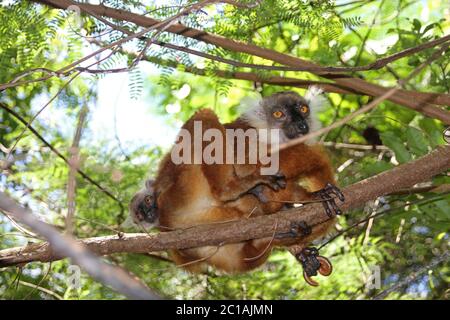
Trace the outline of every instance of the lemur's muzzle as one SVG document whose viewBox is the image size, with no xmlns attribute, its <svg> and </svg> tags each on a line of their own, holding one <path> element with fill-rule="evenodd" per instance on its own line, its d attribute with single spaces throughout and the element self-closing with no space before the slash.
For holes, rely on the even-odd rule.
<svg viewBox="0 0 450 320">
<path fill-rule="evenodd" d="M 297 128 L 300 134 L 304 134 L 308 133 L 309 129 L 309 127 L 306 121 L 305 120 L 301 120 L 297 122 Z"/>
<path fill-rule="evenodd" d="M 147 195 L 143 200 L 138 206 L 139 213 L 143 216 L 143 220 L 149 223 L 154 223 L 158 218 L 158 213 L 156 199 L 156 194 L 152 194 L 154 195 Z"/>
<path fill-rule="evenodd" d="M 284 131 L 287 137 L 290 139 L 296 138 L 300 136 L 300 135 L 304 135 L 308 133 L 309 131 L 309 127 L 306 121 L 302 119 L 299 120 L 291 123 Z"/>
</svg>

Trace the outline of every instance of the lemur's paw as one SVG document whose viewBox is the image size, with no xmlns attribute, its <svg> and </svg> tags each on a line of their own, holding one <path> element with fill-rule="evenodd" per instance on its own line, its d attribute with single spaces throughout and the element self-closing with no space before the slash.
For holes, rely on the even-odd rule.
<svg viewBox="0 0 450 320">
<path fill-rule="evenodd" d="M 269 202 L 269 200 L 264 194 L 264 185 L 257 185 L 248 191 L 248 193 L 254 195 L 261 203 L 265 203 Z"/>
<path fill-rule="evenodd" d="M 332 264 L 326 257 L 320 256 L 316 248 L 306 248 L 296 255 L 297 260 L 302 264 L 303 270 L 303 276 L 305 280 L 309 285 L 314 286 L 320 285 L 314 280 L 310 277 L 317 276 L 318 273 L 324 276 L 329 276 L 332 272 Z"/>
<path fill-rule="evenodd" d="M 280 172 L 278 172 L 274 175 L 272 175 L 268 176 L 268 183 L 267 181 L 268 186 L 274 190 L 274 191 L 278 191 L 282 189 L 285 189 L 287 185 L 286 178 L 284 174 Z"/>
<path fill-rule="evenodd" d="M 335 201 L 335 196 L 342 202 L 346 200 L 342 192 L 334 184 L 327 183 L 327 185 L 322 189 L 313 193 L 316 196 L 320 199 L 323 200 L 323 204 L 325 211 L 330 218 L 335 215 L 339 215 L 343 213 L 338 207 Z"/>
<path fill-rule="evenodd" d="M 299 237 L 304 237 L 310 235 L 312 231 L 312 229 L 306 222 L 302 221 L 299 222 L 291 223 L 291 226 L 290 231 L 286 232 L 280 232 L 276 234 L 275 233 L 275 238 L 278 239 L 290 237 L 296 238 Z"/>
</svg>

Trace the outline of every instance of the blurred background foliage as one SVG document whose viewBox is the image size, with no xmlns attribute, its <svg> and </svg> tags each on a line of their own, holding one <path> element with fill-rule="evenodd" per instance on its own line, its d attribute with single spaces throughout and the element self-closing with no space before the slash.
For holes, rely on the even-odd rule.
<svg viewBox="0 0 450 320">
<path fill-rule="evenodd" d="M 171 263 L 150 255 L 118 254 L 102 259 L 124 267 L 160 293 L 170 298 L 219 299 L 352 299 L 371 298 L 449 250 L 450 199 L 448 194 L 424 192 L 415 194 L 385 196 L 339 218 L 336 232 L 349 229 L 324 245 L 320 252 L 332 260 L 335 269 L 331 277 L 319 279 L 321 285 L 315 289 L 305 284 L 300 266 L 290 254 L 276 249 L 266 265 L 250 273 L 239 275 L 225 275 L 212 270 L 206 275 L 194 275 L 177 268 Z M 313 61 L 325 66 L 364 66 L 380 58 L 444 35 L 450 31 L 450 6 L 447 1 L 433 0 L 283 1 L 267 0 L 251 10 L 226 5 L 213 5 L 182 19 L 186 25 Z M 93 141 L 90 123 L 98 98 L 97 82 L 110 76 L 83 74 L 65 87 L 68 77 L 57 77 L 1 91 L 0 100 L 28 120 L 60 90 L 61 94 L 50 104 L 47 117 L 38 116 L 31 125 L 67 157 L 81 107 L 88 106 L 90 111 L 81 141 L 82 170 L 121 200 L 121 205 L 78 176 L 76 202 L 76 235 L 81 238 L 112 234 L 118 231 L 127 214 L 126 209 L 130 196 L 140 188 L 145 177 L 153 174 L 162 155 L 171 146 L 139 142 L 130 146 L 120 145 L 120 141 Z M 214 70 L 257 72 L 262 77 L 273 75 L 320 80 L 308 72 L 256 71 L 190 56 L 182 52 L 151 46 L 145 61 L 129 72 L 127 89 L 131 99 L 144 101 L 150 114 L 161 118 L 165 126 L 177 129 L 198 108 L 212 108 L 225 123 L 236 117 L 241 99 L 255 92 L 254 83 L 220 78 Z M 123 34 L 90 17 L 83 16 L 80 23 L 71 12 L 52 9 L 26 1 L 3 1 L 0 7 L 0 83 L 6 83 L 25 70 L 41 67 L 57 70 L 94 50 L 93 40 L 108 43 L 121 38 Z M 336 168 L 340 185 L 345 186 L 422 156 L 443 142 L 441 123 L 411 110 L 386 101 L 374 110 L 331 132 L 320 139 L 327 144 Z M 31 209 L 43 219 L 63 230 L 67 204 L 67 165 L 27 130 L 10 157 L 6 158 L 7 151 L 22 133 L 24 126 L 12 115 L 0 109 L 0 189 Z M 73 272 L 67 259 L 51 263 L 32 263 L 19 267 L 9 267 L 0 271 L 0 298 L 5 299 L 121 299 L 125 298 L 82 273 L 80 288 L 71 288 L 68 278 Z M 443 263 L 427 271 L 387 298 L 449 299 L 450 264 Z M 450 54 L 445 55 L 426 68 L 407 85 L 410 90 L 450 93 Z M 394 85 L 397 79 L 405 77 L 429 56 L 433 48 L 393 62 L 383 69 L 354 74 L 368 81 L 386 86 Z M 102 4 L 164 19 L 174 14 L 191 1 L 124 1 L 104 0 Z M 329 105 L 319 115 L 324 126 L 353 112 L 369 101 L 369 96 L 327 94 Z M 248 63 L 268 63 L 263 59 L 229 51 L 176 35 L 162 33 L 160 40 Z M 5 216 L 0 214 L 0 250 L 39 241 L 37 236 L 19 227 Z M 100 69 L 118 68 L 134 60 L 130 52 L 138 52 L 144 45 L 143 40 L 134 40 L 125 49 L 99 64 Z M 375 142 L 385 145 L 386 150 L 356 150 L 349 148 L 333 148 L 333 143 L 371 144 Z M 367 289 L 364 282 L 376 267 L 381 273 L 381 289 Z M 261 88 L 263 95 L 293 88 L 265 85 Z M 432 180 L 435 185 L 448 184 L 450 179 L 443 174 Z M 135 32 L 137 27 L 127 22 L 110 20 L 122 27 Z M 355 227 L 354 223 L 381 211 L 387 212 Z M 197 67 L 205 76 L 183 72 Z M 129 130 L 139 132 L 149 128 L 131 126 Z M 26 79 L 37 78 L 43 74 L 33 74 Z M 133 114 L 133 105 L 129 104 L 128 112 Z"/>
</svg>

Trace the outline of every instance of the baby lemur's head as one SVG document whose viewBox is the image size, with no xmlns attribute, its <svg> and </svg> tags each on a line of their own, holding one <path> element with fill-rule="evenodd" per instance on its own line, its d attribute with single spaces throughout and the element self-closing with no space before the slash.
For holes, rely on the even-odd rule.
<svg viewBox="0 0 450 320">
<path fill-rule="evenodd" d="M 158 225 L 159 217 L 157 205 L 157 194 L 153 187 L 154 181 L 149 179 L 150 180 L 146 180 L 144 188 L 134 195 L 129 205 L 130 216 L 132 220 L 132 224 L 136 225 L 140 225 L 146 228 L 152 227 Z"/>
<path fill-rule="evenodd" d="M 257 104 L 244 111 L 242 118 L 252 126 L 258 129 L 280 129 L 280 142 L 285 142 L 288 140 L 296 138 L 318 129 L 318 121 L 314 115 L 323 103 L 325 99 L 322 94 L 322 90 L 316 87 L 310 87 L 304 97 L 292 91 L 279 92 L 264 98 Z"/>
</svg>

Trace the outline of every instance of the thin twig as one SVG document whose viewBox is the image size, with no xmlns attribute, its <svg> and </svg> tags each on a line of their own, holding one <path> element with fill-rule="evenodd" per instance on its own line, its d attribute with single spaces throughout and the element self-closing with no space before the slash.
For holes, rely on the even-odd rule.
<svg viewBox="0 0 450 320">
<path fill-rule="evenodd" d="M 244 258 L 244 261 L 248 262 L 250 261 L 254 261 L 260 258 L 266 254 L 268 250 L 271 250 L 273 241 L 274 241 L 277 230 L 278 225 L 278 221 L 277 220 L 274 227 L 274 231 L 271 238 L 269 242 L 263 250 L 257 255 L 252 257 Z"/>
<path fill-rule="evenodd" d="M 401 205 L 378 212 L 374 213 L 369 216 L 354 223 L 348 227 L 340 231 L 325 242 L 319 247 L 319 250 L 325 246 L 332 242 L 344 234 L 364 223 L 368 222 L 369 220 L 395 211 L 401 209 L 405 207 L 405 205 Z M 409 205 L 416 205 L 425 204 L 442 199 L 442 195 L 450 194 L 450 191 L 441 193 L 443 194 L 441 195 L 425 199 L 418 200 L 409 202 Z"/>
<path fill-rule="evenodd" d="M 53 291 L 35 284 L 19 280 L 18 283 L 25 286 L 32 288 L 33 288 L 33 292 L 36 290 L 38 290 L 59 300 L 64 300 L 64 298 Z"/>
<path fill-rule="evenodd" d="M 53 102 L 62 92 L 80 73 L 78 72 L 69 79 L 48 102 L 43 105 L 33 116 L 27 123 L 25 127 L 16 139 L 13 145 L 9 150 L 5 158 L 7 159 L 11 156 L 15 149 L 18 144 L 25 133 L 29 128 L 31 124 L 43 110 Z"/>
<path fill-rule="evenodd" d="M 101 185 L 82 170 L 78 168 L 77 171 L 85 180 L 92 184 L 96 187 L 102 192 L 112 199 L 117 202 L 121 209 L 121 212 L 125 210 L 123 205 L 121 201 L 108 190 Z M 68 159 L 58 150 L 45 139 L 33 126 L 29 125 L 28 128 L 36 137 L 54 153 L 60 158 L 68 165 L 70 165 Z M 23 117 L 13 110 L 4 104 L 0 102 L 0 107 L 7 112 L 15 117 L 15 118 L 25 126 L 29 123 Z"/>
<path fill-rule="evenodd" d="M 45 274 L 44 275 L 35 286 L 23 299 L 23 300 L 27 300 L 35 291 L 37 289 L 41 288 L 40 286 L 43 281 L 47 278 L 50 273 L 52 267 L 52 263 L 51 261 L 48 265 L 48 268 Z"/>
<path fill-rule="evenodd" d="M 359 115 L 363 114 L 371 110 L 377 106 L 382 102 L 394 94 L 404 85 L 410 80 L 414 77 L 423 69 L 431 64 L 435 60 L 441 57 L 442 53 L 449 47 L 450 43 L 446 43 L 441 46 L 439 50 L 435 51 L 429 58 L 416 68 L 405 78 L 398 81 L 396 86 L 392 88 L 386 92 L 382 95 L 376 98 L 369 103 L 352 113 L 328 126 L 295 139 L 293 139 L 279 146 L 279 150 L 283 150 L 294 145 L 306 142 L 308 140 L 317 137 L 322 134 L 326 133 L 345 124 L 353 119 Z"/>
<path fill-rule="evenodd" d="M 338 149 L 349 149 L 365 151 L 372 151 L 376 150 L 380 151 L 387 151 L 391 150 L 387 147 L 383 145 L 366 145 L 360 144 L 346 143 L 342 143 L 327 141 L 326 141 L 322 143 L 324 146 L 333 148 Z"/>
<path fill-rule="evenodd" d="M 443 262 L 444 262 L 450 259 L 450 251 L 445 251 L 443 254 L 435 258 L 427 265 L 420 268 L 416 271 L 412 273 L 402 280 L 398 282 L 394 285 L 378 294 L 374 298 L 373 296 L 373 300 L 380 300 L 386 298 L 390 294 L 398 290 L 414 281 L 421 275 L 429 270 L 433 269 Z"/>
<path fill-rule="evenodd" d="M 78 122 L 70 151 L 69 168 L 68 180 L 67 193 L 67 203 L 68 209 L 66 219 L 66 230 L 69 234 L 73 234 L 74 230 L 74 225 L 73 221 L 75 214 L 75 207 L 76 185 L 76 173 L 80 166 L 79 147 L 80 142 L 82 134 L 82 131 L 88 110 L 86 106 L 83 106 L 79 114 Z"/>
</svg>

